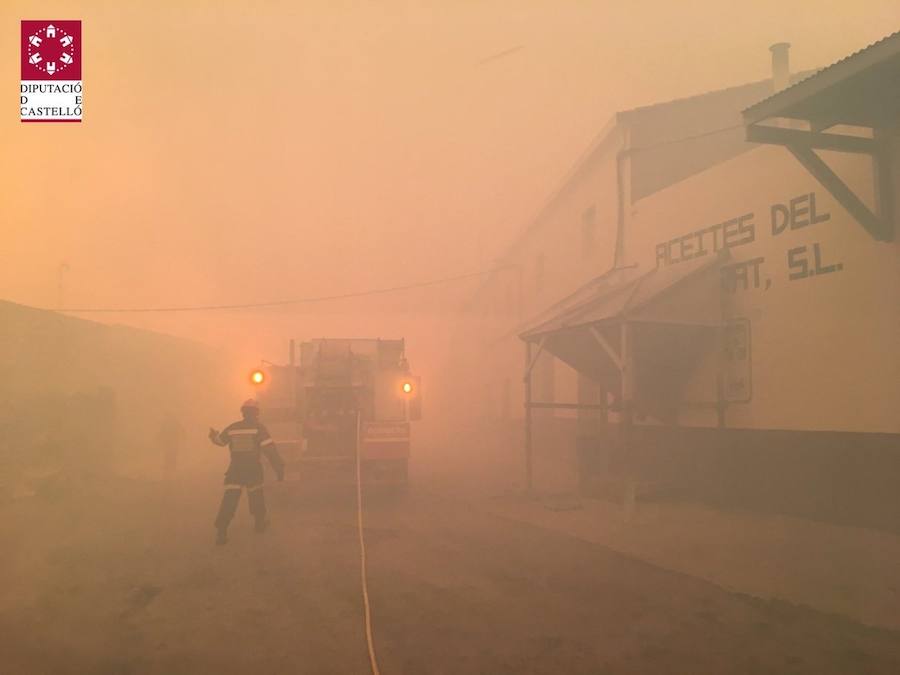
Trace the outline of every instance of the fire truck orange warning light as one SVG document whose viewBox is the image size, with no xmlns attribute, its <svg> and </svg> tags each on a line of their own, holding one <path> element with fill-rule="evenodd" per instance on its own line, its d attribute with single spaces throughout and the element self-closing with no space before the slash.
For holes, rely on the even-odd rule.
<svg viewBox="0 0 900 675">
<path fill-rule="evenodd" d="M 412 392 L 413 391 L 413 387 L 411 383 L 409 382 L 404 382 L 402 386 L 402 389 L 404 393 L 408 394 Z"/>
<path fill-rule="evenodd" d="M 256 370 L 251 373 L 250 379 L 252 383 L 257 385 L 263 383 L 265 379 L 265 374 L 260 370 Z"/>
</svg>

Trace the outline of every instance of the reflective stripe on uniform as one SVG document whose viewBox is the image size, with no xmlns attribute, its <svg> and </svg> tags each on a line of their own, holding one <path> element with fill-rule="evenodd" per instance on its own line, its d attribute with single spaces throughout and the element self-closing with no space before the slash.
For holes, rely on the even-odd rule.
<svg viewBox="0 0 900 675">
<path fill-rule="evenodd" d="M 237 484 L 225 484 L 224 487 L 225 491 L 234 490 L 238 490 L 239 492 L 242 488 L 242 486 Z"/>
<path fill-rule="evenodd" d="M 257 450 L 257 440 L 255 437 L 256 431 L 251 432 L 247 432 L 232 436 L 230 439 L 230 445 L 232 452 L 248 452 Z"/>
<path fill-rule="evenodd" d="M 260 446 L 265 446 L 270 445 L 274 443 L 273 439 L 269 438 L 261 442 Z"/>
<path fill-rule="evenodd" d="M 248 493 L 256 491 L 262 489 L 263 485 L 264 484 L 257 484 L 259 485 L 252 486 L 248 486 L 247 489 Z"/>
<path fill-rule="evenodd" d="M 235 435 L 254 434 L 258 433 L 258 429 L 255 428 L 251 429 L 235 429 L 227 430 L 228 435 Z"/>
</svg>

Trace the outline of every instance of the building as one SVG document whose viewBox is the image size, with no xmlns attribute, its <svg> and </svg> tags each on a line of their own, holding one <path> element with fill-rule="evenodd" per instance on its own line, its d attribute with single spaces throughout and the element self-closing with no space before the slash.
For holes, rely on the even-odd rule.
<svg viewBox="0 0 900 675">
<path fill-rule="evenodd" d="M 233 357 L 188 340 L 122 325 L 100 323 L 0 300 L 0 426 L 5 432 L 0 440 L 0 502 L 14 481 L 14 472 L 37 465 L 47 475 L 67 457 L 73 466 L 89 459 L 108 468 L 157 471 L 162 468 L 156 437 L 163 421 L 174 415 L 186 425 L 205 432 L 210 420 L 234 414 L 243 391 L 244 370 Z M 183 459 L 182 464 L 208 461 L 196 453 Z M 100 445 L 107 445 L 111 456 L 98 456 Z M 203 432 L 196 437 L 205 442 Z"/>
<path fill-rule="evenodd" d="M 899 175 L 889 169 L 898 156 L 900 34 L 896 34 L 817 73 L 789 78 L 786 45 L 773 46 L 773 80 L 620 114 L 535 221 L 503 257 L 501 267 L 471 304 L 513 335 L 493 337 L 494 362 L 504 364 L 503 376 L 531 383 L 521 390 L 535 435 L 533 461 L 580 456 L 579 465 L 624 471 L 635 479 L 670 484 L 708 499 L 900 528 L 900 499 L 887 476 L 900 474 L 900 249 L 893 234 Z M 504 303 L 502 278 L 515 279 L 521 279 L 517 314 L 505 323 L 489 307 Z M 508 345 L 514 334 L 524 339 L 530 353 L 525 359 Z M 495 393 L 513 385 L 501 384 L 489 392 L 500 415 L 509 414 Z M 540 487 L 543 475 L 535 468 L 534 482 Z"/>
<path fill-rule="evenodd" d="M 511 407 L 517 383 L 521 381 L 521 365 L 518 353 L 516 334 L 524 322 L 597 275 L 622 266 L 624 235 L 632 218 L 632 205 L 668 186 L 751 149 L 744 139 L 741 110 L 773 93 L 777 75 L 771 79 L 615 114 L 537 215 L 498 258 L 497 269 L 467 302 L 467 311 L 481 327 L 477 330 L 483 353 L 492 353 L 488 360 L 503 367 L 493 369 L 482 407 L 501 419 L 517 415 L 520 409 Z M 575 386 L 573 379 L 548 360 L 539 364 L 544 396 L 563 395 Z M 799 81 L 809 72 L 784 77 L 786 81 Z M 779 55 L 787 45 L 777 47 Z"/>
</svg>

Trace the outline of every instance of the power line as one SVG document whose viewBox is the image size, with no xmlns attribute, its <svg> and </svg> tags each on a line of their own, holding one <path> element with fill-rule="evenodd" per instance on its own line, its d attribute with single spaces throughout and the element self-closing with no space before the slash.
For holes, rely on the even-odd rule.
<svg viewBox="0 0 900 675">
<path fill-rule="evenodd" d="M 69 313 L 151 313 L 174 312 L 232 310 L 260 308 L 323 302 L 379 295 L 457 282 L 483 276 L 503 267 L 483 271 L 419 282 L 398 286 L 351 292 L 340 294 L 248 303 L 213 305 L 125 308 L 96 307 L 90 308 L 66 308 L 62 311 Z"/>
<path fill-rule="evenodd" d="M 635 153 L 650 150 L 657 148 L 703 138 L 738 129 L 744 127 L 743 123 L 726 127 L 717 128 L 693 135 L 669 139 L 655 143 L 642 146 L 628 147 L 625 151 L 629 153 Z"/>
</svg>

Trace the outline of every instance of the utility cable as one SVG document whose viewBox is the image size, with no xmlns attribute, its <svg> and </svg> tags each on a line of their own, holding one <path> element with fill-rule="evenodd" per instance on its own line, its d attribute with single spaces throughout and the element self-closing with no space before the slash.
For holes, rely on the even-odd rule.
<svg viewBox="0 0 900 675">
<path fill-rule="evenodd" d="M 637 153 L 689 141 L 696 140 L 726 132 L 736 130 L 744 127 L 743 123 L 714 129 L 692 135 L 659 141 L 648 145 L 629 147 L 624 149 L 624 153 Z"/>
<path fill-rule="evenodd" d="M 451 283 L 483 276 L 503 268 L 494 269 L 431 280 L 403 285 L 330 295 L 305 297 L 291 299 L 232 304 L 183 306 L 145 307 L 125 307 L 121 308 L 107 307 L 63 308 L 59 311 L 70 313 L 151 313 L 229 310 L 249 309 L 315 303 L 379 295 Z"/>
</svg>

